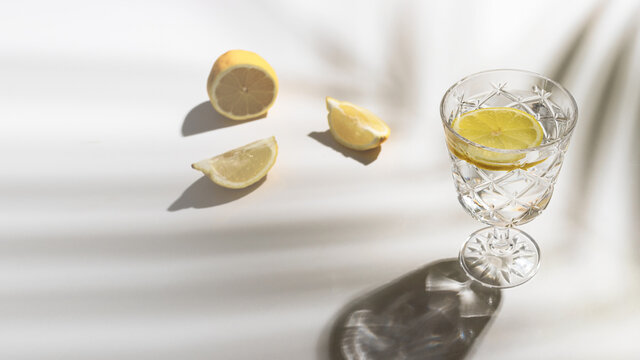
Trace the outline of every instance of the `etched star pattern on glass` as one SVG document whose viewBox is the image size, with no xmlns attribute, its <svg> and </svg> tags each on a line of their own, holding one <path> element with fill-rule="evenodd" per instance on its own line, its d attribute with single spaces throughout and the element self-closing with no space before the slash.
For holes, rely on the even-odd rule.
<svg viewBox="0 0 640 360">
<path fill-rule="evenodd" d="M 441 105 L 441 115 L 452 165 L 452 173 L 460 204 L 474 218 L 491 226 L 473 233 L 461 249 L 460 262 L 469 276 L 487 286 L 502 288 L 520 285 L 535 275 L 539 265 L 539 248 L 529 235 L 514 227 L 532 221 L 548 206 L 577 118 L 577 106 L 571 94 L 559 84 L 538 74 L 516 70 L 492 70 L 468 76 L 451 87 L 444 96 Z M 467 112 L 487 107 L 505 107 L 518 109 L 533 115 L 542 126 L 544 137 L 540 145 L 532 148 L 513 150 L 496 149 L 477 144 L 457 134 L 451 125 L 454 120 Z M 478 154 L 485 155 L 488 160 L 472 161 L 468 159 L 478 159 Z"/>
</svg>

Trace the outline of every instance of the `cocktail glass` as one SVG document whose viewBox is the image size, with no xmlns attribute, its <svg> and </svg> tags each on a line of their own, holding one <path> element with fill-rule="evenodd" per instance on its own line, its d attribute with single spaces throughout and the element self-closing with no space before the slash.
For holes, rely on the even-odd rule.
<svg viewBox="0 0 640 360">
<path fill-rule="evenodd" d="M 528 234 L 514 227 L 530 222 L 548 206 L 577 119 L 578 111 L 575 100 L 565 88 L 556 82 L 539 74 L 526 71 L 505 69 L 485 71 L 468 76 L 457 82 L 446 91 L 441 103 L 440 110 L 452 166 L 452 171 L 459 202 L 472 217 L 490 226 L 472 233 L 462 247 L 459 256 L 460 263 L 469 277 L 489 287 L 504 288 L 517 286 L 532 278 L 539 268 L 540 254 L 538 245 Z M 509 107 L 524 111 L 534 116 L 543 127 L 544 137 L 540 146 L 516 150 L 497 149 L 481 145 L 464 138 L 453 129 L 452 122 L 460 116 L 470 111 L 490 107 Z"/>
</svg>

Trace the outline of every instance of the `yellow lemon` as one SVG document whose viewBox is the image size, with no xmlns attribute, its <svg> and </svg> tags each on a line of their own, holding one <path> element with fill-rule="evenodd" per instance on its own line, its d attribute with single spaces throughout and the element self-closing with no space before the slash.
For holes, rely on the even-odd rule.
<svg viewBox="0 0 640 360">
<path fill-rule="evenodd" d="M 223 54 L 215 61 L 207 82 L 207 89 L 210 100 L 214 108 L 225 117 L 235 120 L 245 120 L 264 116 L 275 101 L 278 91 L 278 80 L 274 70 L 262 57 L 255 53 L 243 50 L 232 50 Z"/>
<path fill-rule="evenodd" d="M 244 188 L 257 182 L 265 176 L 275 163 L 278 151 L 277 143 L 274 136 L 265 139 L 259 140 L 216 156 L 192 164 L 192 168 L 201 171 L 215 183 L 226 188 L 237 189 Z"/>
<path fill-rule="evenodd" d="M 328 120 L 331 133 L 337 142 L 349 148 L 357 150 L 367 150 L 377 147 L 389 137 L 390 129 L 381 119 L 369 111 L 348 102 L 340 101 L 330 97 L 326 97 L 326 105 L 329 112 L 328 116 Z"/>
<path fill-rule="evenodd" d="M 463 114 L 452 122 L 452 129 L 463 137 L 473 142 L 490 148 L 506 150 L 520 150 L 539 146 L 544 138 L 544 132 L 540 123 L 531 115 L 518 109 L 503 107 L 494 107 L 474 110 Z M 485 169 L 498 170 L 508 170 L 520 167 L 526 167 L 533 164 L 519 164 L 518 162 L 526 156 L 521 153 L 503 153 L 469 145 L 453 137 L 448 137 L 449 147 L 455 155 Z"/>
</svg>

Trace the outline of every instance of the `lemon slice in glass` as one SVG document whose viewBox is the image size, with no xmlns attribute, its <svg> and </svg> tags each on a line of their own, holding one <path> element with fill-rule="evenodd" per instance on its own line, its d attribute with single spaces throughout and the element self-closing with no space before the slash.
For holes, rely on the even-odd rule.
<svg viewBox="0 0 640 360">
<path fill-rule="evenodd" d="M 278 149 L 277 143 L 274 136 L 265 139 L 259 140 L 216 156 L 192 164 L 192 168 L 201 171 L 215 183 L 226 188 L 237 189 L 248 187 L 263 178 L 273 166 L 277 157 Z"/>
<path fill-rule="evenodd" d="M 367 150 L 377 147 L 389 137 L 390 133 L 390 128 L 379 118 L 369 111 L 348 102 L 340 101 L 330 97 L 326 97 L 326 105 L 329 112 L 328 116 L 328 120 L 331 133 L 337 142 L 349 148 L 357 150 Z"/>
<path fill-rule="evenodd" d="M 233 120 L 246 120 L 264 116 L 275 101 L 278 90 L 278 80 L 274 70 L 264 59 L 257 54 L 246 50 L 231 50 L 220 56 L 215 62 L 208 78 L 207 89 L 210 100 L 214 108 L 222 115 Z"/>
<path fill-rule="evenodd" d="M 473 142 L 490 148 L 506 150 L 520 150 L 539 146 L 543 140 L 544 132 L 540 123 L 530 114 L 517 109 L 504 107 L 492 107 L 479 109 L 468 112 L 455 119 L 452 124 L 453 130 L 463 137 Z M 507 153 L 493 151 L 464 143 L 458 139 L 450 139 L 449 144 L 450 149 L 458 156 L 482 168 L 494 170 L 508 170 L 520 167 L 526 167 L 527 164 L 517 164 L 526 155 L 522 153 Z"/>
</svg>

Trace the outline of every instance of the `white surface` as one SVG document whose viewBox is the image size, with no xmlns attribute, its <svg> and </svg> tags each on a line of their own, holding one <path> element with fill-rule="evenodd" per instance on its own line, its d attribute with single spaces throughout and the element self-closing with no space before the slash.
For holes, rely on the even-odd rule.
<svg viewBox="0 0 640 360">
<path fill-rule="evenodd" d="M 466 235 L 479 227 L 456 202 L 438 112 L 439 99 L 448 86 L 466 74 L 490 68 L 521 68 L 549 74 L 596 7 L 596 1 L 504 1 L 297 2 L 293 1 L 135 2 L 17 2 L 0 4 L 0 239 L 0 359 L 309 359 L 326 357 L 324 338 L 340 308 L 358 296 L 431 261 L 455 256 Z M 473 351 L 473 359 L 605 358 L 628 359 L 640 356 L 637 326 L 640 316 L 637 186 L 638 162 L 632 145 L 638 143 L 640 35 L 621 43 L 627 27 L 637 21 L 637 1 L 604 2 L 570 66 L 566 84 L 579 101 L 581 118 L 551 205 L 541 217 L 523 228 L 540 241 L 544 262 L 535 280 L 504 293 L 502 308 Z M 280 95 L 266 119 L 217 128 L 223 122 L 210 111 L 211 125 L 186 115 L 206 100 L 205 81 L 215 57 L 233 47 L 256 51 L 271 63 L 280 78 Z M 309 136 L 327 130 L 324 97 L 328 95 L 369 108 L 390 124 L 393 133 L 375 161 L 366 166 Z M 276 135 L 281 153 L 266 181 L 249 192 L 225 191 L 204 180 L 188 166 L 193 162 L 269 135 Z M 610 68 L 618 69 L 612 104 L 601 113 L 602 86 L 611 75 Z M 583 159 L 594 145 L 587 129 L 607 117 L 593 158 Z M 576 188 L 588 163 L 594 167 L 589 188 Z M 200 126 L 210 130 L 183 137 L 182 131 Z M 621 49 L 629 49 L 621 62 L 614 62 Z M 206 103 L 198 112 L 207 115 Z"/>
</svg>

